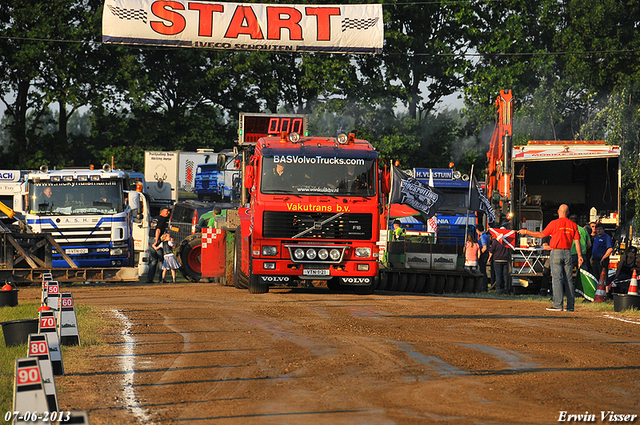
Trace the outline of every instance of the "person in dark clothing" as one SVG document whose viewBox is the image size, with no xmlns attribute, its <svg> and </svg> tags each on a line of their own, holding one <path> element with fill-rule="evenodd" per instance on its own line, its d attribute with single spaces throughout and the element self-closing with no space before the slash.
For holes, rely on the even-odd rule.
<svg viewBox="0 0 640 425">
<path fill-rule="evenodd" d="M 591 264 L 593 275 L 598 279 L 600 278 L 603 271 L 605 272 L 605 277 L 607 276 L 610 256 L 613 251 L 613 240 L 609 235 L 605 233 L 602 223 L 597 223 L 595 229 L 596 234 L 593 241 Z"/>
<path fill-rule="evenodd" d="M 162 235 L 166 232 L 168 226 L 169 208 L 162 208 L 158 216 L 154 217 L 151 222 L 149 237 L 149 249 L 148 249 L 150 261 L 146 282 L 150 283 L 154 282 L 158 263 L 163 257 L 162 249 L 156 249 L 155 246 L 158 246 Z"/>
<path fill-rule="evenodd" d="M 609 287 L 608 293 L 617 293 L 626 294 L 629 286 L 629 281 L 632 277 L 634 270 L 638 274 L 640 274 L 640 261 L 637 257 L 637 248 L 634 246 L 630 246 L 627 250 L 623 258 L 619 262 L 615 275 L 611 278 L 609 284 L 616 284 Z"/>
<path fill-rule="evenodd" d="M 496 292 L 501 295 L 509 293 L 509 277 L 510 249 L 505 246 L 497 240 L 494 239 L 489 250 L 489 256 L 488 260 L 489 262 L 493 261 L 496 278 Z"/>
<path fill-rule="evenodd" d="M 482 274 L 484 283 L 483 287 L 485 292 L 488 288 L 487 261 L 489 257 L 489 250 L 491 243 L 491 238 L 489 234 L 485 230 L 483 224 L 477 224 L 476 230 L 478 237 L 478 242 L 480 255 L 478 259 L 478 266 L 479 270 Z"/>
</svg>

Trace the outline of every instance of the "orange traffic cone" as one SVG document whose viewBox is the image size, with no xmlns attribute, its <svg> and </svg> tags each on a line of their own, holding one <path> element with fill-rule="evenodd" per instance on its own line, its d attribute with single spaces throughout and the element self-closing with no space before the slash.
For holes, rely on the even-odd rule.
<svg viewBox="0 0 640 425">
<path fill-rule="evenodd" d="M 634 269 L 627 294 L 630 295 L 638 295 L 637 288 L 637 281 L 636 270 Z"/>
<path fill-rule="evenodd" d="M 603 269 L 596 289 L 594 300 L 594 302 L 604 302 L 606 299 L 605 285 L 606 277 L 606 271 L 607 270 Z"/>
</svg>

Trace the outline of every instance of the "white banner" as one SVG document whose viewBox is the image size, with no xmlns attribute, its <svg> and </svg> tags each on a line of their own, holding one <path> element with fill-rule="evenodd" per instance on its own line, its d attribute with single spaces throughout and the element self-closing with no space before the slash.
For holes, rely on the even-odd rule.
<svg viewBox="0 0 640 425">
<path fill-rule="evenodd" d="M 105 0 L 103 15 L 103 43 L 185 47 L 236 50 L 265 50 L 279 52 L 372 53 L 382 53 L 384 34 L 382 4 L 328 5 L 305 5 L 236 3 L 177 0 Z"/>
</svg>

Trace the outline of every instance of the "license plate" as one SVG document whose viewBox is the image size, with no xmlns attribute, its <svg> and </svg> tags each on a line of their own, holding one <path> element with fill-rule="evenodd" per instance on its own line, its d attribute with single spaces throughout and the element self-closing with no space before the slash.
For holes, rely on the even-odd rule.
<svg viewBox="0 0 640 425">
<path fill-rule="evenodd" d="M 88 248 L 80 248 L 78 249 L 65 249 L 65 253 L 68 255 L 87 254 L 88 252 Z"/>
<path fill-rule="evenodd" d="M 331 272 L 327 269 L 303 269 L 303 273 L 302 274 L 306 276 L 329 276 Z"/>
</svg>

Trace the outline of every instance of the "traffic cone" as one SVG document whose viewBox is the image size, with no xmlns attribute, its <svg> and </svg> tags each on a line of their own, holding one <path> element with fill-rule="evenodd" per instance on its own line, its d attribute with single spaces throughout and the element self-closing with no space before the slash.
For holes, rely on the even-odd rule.
<svg viewBox="0 0 640 425">
<path fill-rule="evenodd" d="M 606 301 L 605 283 L 606 279 L 606 271 L 607 270 L 603 269 L 596 290 L 594 300 L 594 302 L 602 302 Z"/>
<path fill-rule="evenodd" d="M 634 269 L 627 294 L 630 295 L 638 295 L 637 288 L 637 281 L 636 270 Z"/>
</svg>

